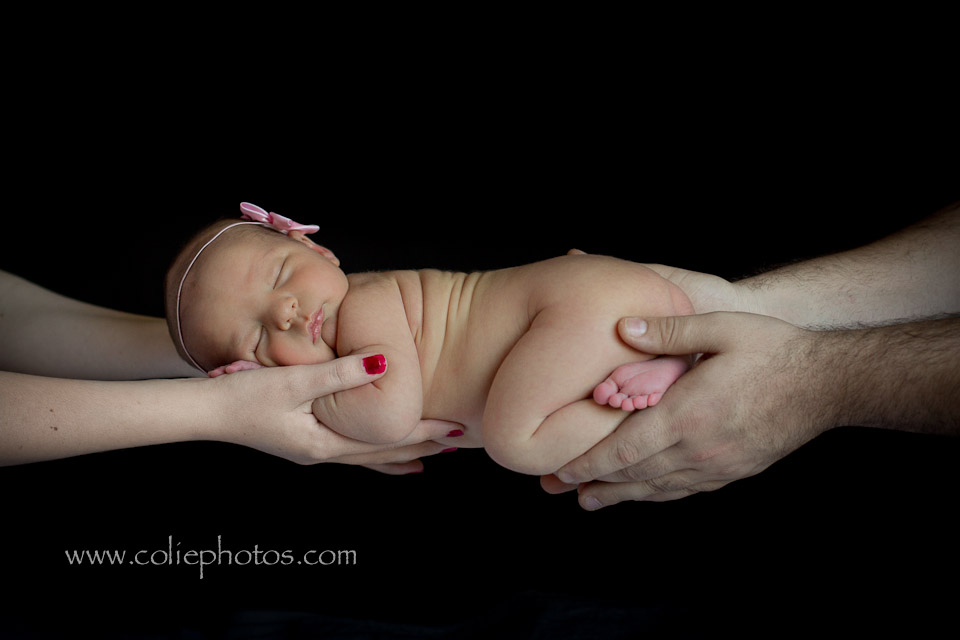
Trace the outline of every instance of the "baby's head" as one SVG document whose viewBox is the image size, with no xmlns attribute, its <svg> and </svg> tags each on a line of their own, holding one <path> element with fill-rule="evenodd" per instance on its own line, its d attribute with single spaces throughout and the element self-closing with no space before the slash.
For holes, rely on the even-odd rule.
<svg viewBox="0 0 960 640">
<path fill-rule="evenodd" d="M 168 324 L 173 341 L 182 357 L 205 372 L 242 359 L 266 366 L 320 363 L 335 358 L 337 314 L 348 288 L 347 277 L 339 267 L 339 261 L 331 251 L 312 242 L 304 233 L 314 233 L 318 228 L 298 224 L 249 204 L 243 203 L 244 215 L 260 222 L 226 220 L 215 223 L 193 238 L 175 260 L 166 277 L 166 307 Z"/>
</svg>

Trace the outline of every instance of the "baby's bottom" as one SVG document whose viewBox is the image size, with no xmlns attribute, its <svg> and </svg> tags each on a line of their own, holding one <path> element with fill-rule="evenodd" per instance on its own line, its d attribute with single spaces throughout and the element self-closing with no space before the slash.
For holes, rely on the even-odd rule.
<svg viewBox="0 0 960 640">
<path fill-rule="evenodd" d="M 631 411 L 654 406 L 659 402 L 664 392 L 682 375 L 690 368 L 689 358 L 670 356 L 662 356 L 656 359 L 624 365 L 618 368 L 603 382 L 595 388 L 593 395 L 595 401 L 600 404 Z"/>
</svg>

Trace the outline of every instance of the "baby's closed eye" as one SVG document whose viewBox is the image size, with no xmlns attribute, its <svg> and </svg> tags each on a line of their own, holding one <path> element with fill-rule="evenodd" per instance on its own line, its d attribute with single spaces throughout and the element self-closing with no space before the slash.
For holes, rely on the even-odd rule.
<svg viewBox="0 0 960 640">
<path fill-rule="evenodd" d="M 283 274 L 283 269 L 286 264 L 286 259 L 283 259 L 280 263 L 273 286 L 274 290 L 279 285 L 281 281 L 281 277 Z"/>
</svg>

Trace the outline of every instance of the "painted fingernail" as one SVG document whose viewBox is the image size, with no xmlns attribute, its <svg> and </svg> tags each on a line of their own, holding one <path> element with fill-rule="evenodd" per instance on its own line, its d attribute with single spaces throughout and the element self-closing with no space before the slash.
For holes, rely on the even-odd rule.
<svg viewBox="0 0 960 640">
<path fill-rule="evenodd" d="M 366 372 L 370 375 L 382 374 L 386 369 L 386 358 L 382 355 L 376 355 L 364 358 L 362 361 L 363 366 Z"/>
<path fill-rule="evenodd" d="M 445 453 L 446 452 L 452 452 L 457 450 L 457 448 L 455 447 L 450 447 L 452 448 L 447 448 L 442 450 L 441 452 Z"/>
<path fill-rule="evenodd" d="M 456 437 L 461 436 L 465 433 L 462 430 L 456 429 L 451 431 L 445 436 L 448 437 Z"/>
<path fill-rule="evenodd" d="M 638 318 L 627 318 L 624 322 L 624 327 L 627 334 L 633 337 L 641 337 L 647 332 L 648 326 L 645 320 Z"/>
</svg>

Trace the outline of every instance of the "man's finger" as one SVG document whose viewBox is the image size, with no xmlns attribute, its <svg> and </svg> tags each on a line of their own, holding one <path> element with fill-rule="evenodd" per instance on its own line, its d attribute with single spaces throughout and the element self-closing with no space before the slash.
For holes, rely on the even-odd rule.
<svg viewBox="0 0 960 640">
<path fill-rule="evenodd" d="M 618 472 L 622 469 L 639 465 L 676 444 L 679 436 L 667 428 L 669 421 L 669 414 L 658 407 L 637 412 L 621 424 L 615 431 L 578 458 L 561 467 L 556 474 L 559 480 L 566 484 L 577 484 L 590 481 Z"/>
<path fill-rule="evenodd" d="M 584 509 L 592 511 L 626 501 L 641 501 L 662 502 L 675 500 L 706 491 L 713 491 L 726 485 L 726 481 L 693 482 L 698 473 L 693 470 L 684 470 L 646 481 L 631 483 L 616 483 L 594 482 L 581 486 L 579 490 L 578 502 Z"/>
<path fill-rule="evenodd" d="M 625 342 L 637 350 L 654 355 L 683 355 L 703 353 L 717 353 L 729 347 L 732 342 L 741 336 L 742 326 L 734 322 L 740 314 L 724 312 L 714 312 L 709 314 L 653 318 L 622 318 L 618 324 L 618 331 Z"/>
<path fill-rule="evenodd" d="M 563 482 L 553 474 L 541 476 L 540 483 L 543 490 L 550 494 L 558 494 L 576 490 L 578 485 L 574 484 L 567 484 Z"/>
</svg>

